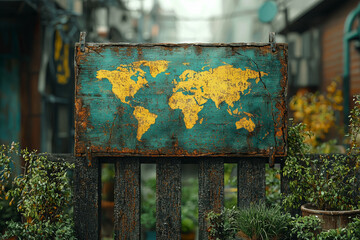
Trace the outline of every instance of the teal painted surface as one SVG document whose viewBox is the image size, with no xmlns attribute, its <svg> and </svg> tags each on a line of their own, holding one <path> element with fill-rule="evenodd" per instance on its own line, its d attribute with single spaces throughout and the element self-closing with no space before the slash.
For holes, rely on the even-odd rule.
<svg viewBox="0 0 360 240">
<path fill-rule="evenodd" d="M 276 148 L 275 155 L 280 156 L 286 155 L 286 113 L 285 92 L 287 77 L 287 48 L 283 45 L 278 45 L 278 50 L 274 54 L 269 50 L 269 46 L 235 47 L 176 46 L 170 47 L 154 46 L 149 47 L 129 46 L 104 46 L 78 54 L 78 69 L 76 93 L 76 128 L 75 151 L 77 155 L 84 154 L 88 146 L 93 153 L 123 155 L 165 155 L 169 156 L 184 155 L 192 156 L 211 155 L 220 155 L 237 156 L 250 155 L 267 156 L 271 147 Z M 218 109 L 212 99 L 207 99 L 198 115 L 198 119 L 195 125 L 190 129 L 185 126 L 184 115 L 181 109 L 172 109 L 169 105 L 169 100 L 174 93 L 174 79 L 180 83 L 179 76 L 185 71 L 190 69 L 199 73 L 212 70 L 225 65 L 231 65 L 235 68 L 243 70 L 249 69 L 267 74 L 256 84 L 256 78 L 249 78 L 250 87 L 240 94 L 240 100 L 235 102 L 233 107 L 222 101 Z M 96 74 L 101 70 L 113 71 L 122 64 L 128 65 L 141 60 L 151 61 L 162 60 L 168 61 L 168 68 L 154 78 L 150 73 L 149 67 L 145 66 L 139 67 L 145 72 L 145 77 L 148 82 L 147 86 L 137 91 L 133 98 L 128 98 L 130 105 L 122 102 L 114 93 L 112 84 L 108 78 L 98 79 Z M 158 116 L 156 120 L 142 136 L 140 142 L 137 138 L 138 121 L 133 114 L 135 106 L 142 106 Z M 252 132 L 243 128 L 237 129 L 236 122 L 248 116 L 243 112 L 253 114 L 252 120 L 255 126 Z M 230 115 L 228 111 L 240 110 L 239 116 Z M 184 95 L 194 93 L 183 90 Z M 136 76 L 131 79 L 137 81 Z"/>
<path fill-rule="evenodd" d="M 17 60 L 11 59 L 0 59 L 0 144 L 10 144 L 13 142 L 19 142 L 20 138 L 21 111 L 20 104 L 20 88 L 19 65 Z"/>
</svg>

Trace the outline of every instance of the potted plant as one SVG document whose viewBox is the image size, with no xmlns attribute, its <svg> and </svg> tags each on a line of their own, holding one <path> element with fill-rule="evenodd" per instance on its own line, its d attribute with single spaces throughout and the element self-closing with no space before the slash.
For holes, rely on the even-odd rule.
<svg viewBox="0 0 360 240">
<path fill-rule="evenodd" d="M 356 139 L 360 131 L 360 126 L 359 122 L 360 116 L 359 104 L 360 104 L 359 98 L 357 98 L 355 107 L 352 113 L 350 128 L 351 136 L 351 147 L 346 155 L 308 155 L 309 146 L 305 143 L 305 139 L 310 133 L 305 131 L 305 126 L 301 124 L 289 128 L 288 137 L 288 153 L 283 170 L 283 175 L 289 178 L 289 186 L 290 194 L 286 195 L 284 199 L 284 204 L 286 208 L 297 208 L 302 204 L 301 208 L 303 216 L 311 215 L 315 215 L 323 220 L 322 226 L 324 230 L 342 227 L 344 227 L 355 217 L 360 215 L 360 203 L 359 186 L 357 182 L 357 177 L 359 173 L 360 160 L 359 149 L 356 142 Z"/>
<path fill-rule="evenodd" d="M 322 220 L 315 216 L 298 216 L 292 217 L 289 213 L 285 213 L 281 210 L 281 206 L 275 204 L 268 207 L 264 204 L 256 204 L 244 209 L 232 208 L 225 208 L 219 213 L 210 212 L 207 216 L 209 227 L 209 239 L 218 240 L 294 240 L 307 240 L 311 239 L 326 240 L 342 239 L 343 240 L 355 240 L 360 238 L 360 219 L 356 218 L 345 228 L 332 229 L 328 231 L 322 231 L 321 224 Z"/>
<path fill-rule="evenodd" d="M 71 215 L 71 187 L 67 175 L 67 171 L 75 166 L 65 162 L 53 162 L 47 159 L 44 155 L 40 155 L 36 153 L 18 149 L 18 144 L 13 144 L 10 146 L 0 145 L 0 181 L 1 197 L 9 201 L 9 205 L 16 206 L 17 212 L 21 215 L 21 219 L 12 219 L 6 223 L 6 230 L 1 239 L 7 239 L 15 236 L 19 239 L 75 239 L 74 234 L 73 222 Z M 13 164 L 12 158 L 14 155 L 21 156 L 25 164 L 24 169 L 24 173 L 14 178 L 11 177 L 11 173 Z M 8 186 L 7 190 L 5 186 Z"/>
</svg>

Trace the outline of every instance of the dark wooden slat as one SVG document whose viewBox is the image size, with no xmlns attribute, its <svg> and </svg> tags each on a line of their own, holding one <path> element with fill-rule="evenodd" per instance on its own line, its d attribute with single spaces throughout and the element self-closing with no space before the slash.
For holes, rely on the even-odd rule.
<svg viewBox="0 0 360 240">
<path fill-rule="evenodd" d="M 181 160 L 177 158 L 161 158 L 157 160 L 156 171 L 156 238 L 159 240 L 166 240 L 171 239 L 175 240 L 181 238 Z"/>
<path fill-rule="evenodd" d="M 100 167 L 99 160 L 96 158 L 91 159 L 91 161 L 85 158 L 78 157 L 75 162 L 76 166 L 74 172 L 74 211 L 75 231 L 78 239 L 91 240 L 99 239 L 100 235 L 100 202 L 101 192 L 100 185 L 101 181 L 100 174 Z"/>
<path fill-rule="evenodd" d="M 115 239 L 127 240 L 128 239 L 140 239 L 141 224 L 140 220 L 140 161 L 138 158 L 129 158 L 125 159 L 118 159 L 115 165 L 115 179 L 114 208 L 115 230 Z"/>
<path fill-rule="evenodd" d="M 224 205 L 224 160 L 219 158 L 212 158 L 208 159 L 200 159 L 199 162 L 199 239 L 203 240 L 208 239 L 207 225 L 206 218 L 207 213 L 211 211 L 220 212 Z"/>
<path fill-rule="evenodd" d="M 260 202 L 265 200 L 265 161 L 268 159 L 262 158 L 241 158 L 238 162 L 238 206 L 241 208 L 248 207 L 252 203 Z"/>
</svg>

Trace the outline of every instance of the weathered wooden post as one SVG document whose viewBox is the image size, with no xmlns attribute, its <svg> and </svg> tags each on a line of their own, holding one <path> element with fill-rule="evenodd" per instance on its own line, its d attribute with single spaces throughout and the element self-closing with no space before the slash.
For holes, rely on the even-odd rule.
<svg viewBox="0 0 360 240">
<path fill-rule="evenodd" d="M 238 162 L 238 206 L 246 206 L 265 197 L 265 162 L 274 163 L 274 158 L 286 156 L 286 127 L 287 45 L 273 42 L 266 44 L 163 44 L 84 43 L 84 39 L 76 45 L 75 70 L 76 74 L 75 123 L 75 154 L 77 158 L 78 200 L 75 207 L 77 234 L 80 239 L 97 239 L 100 233 L 99 226 L 100 192 L 100 167 L 105 158 L 115 158 L 116 166 L 115 207 L 115 239 L 140 239 L 140 167 L 142 159 L 146 158 L 157 164 L 157 239 L 180 239 L 181 219 L 181 165 L 184 160 L 199 163 L 199 219 L 200 239 L 207 239 L 205 215 L 210 210 L 220 211 L 224 204 L 224 162 Z"/>
</svg>

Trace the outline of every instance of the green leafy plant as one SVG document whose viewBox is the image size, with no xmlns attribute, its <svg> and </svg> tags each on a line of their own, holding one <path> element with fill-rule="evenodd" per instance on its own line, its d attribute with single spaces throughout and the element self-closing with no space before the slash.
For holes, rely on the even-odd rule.
<svg viewBox="0 0 360 240">
<path fill-rule="evenodd" d="M 230 208 L 237 205 L 237 176 L 235 170 L 235 169 L 237 165 L 232 163 L 225 163 L 224 166 L 224 186 L 225 184 L 224 195 L 225 199 L 224 200 L 224 204 L 226 208 Z"/>
<path fill-rule="evenodd" d="M 258 204 L 256 205 L 252 205 L 248 208 L 239 210 L 237 218 L 237 223 L 238 229 L 240 233 L 246 235 L 250 239 L 269 240 L 284 237 L 287 231 L 287 224 L 290 218 L 290 214 L 283 213 L 280 206 L 274 206 L 267 208 L 265 204 Z"/>
<path fill-rule="evenodd" d="M 193 178 L 189 178 L 183 182 L 182 192 L 181 207 L 181 233 L 188 233 L 195 232 L 196 228 L 198 224 L 198 206 L 197 202 L 198 186 L 197 180 Z M 150 178 L 143 182 L 142 197 L 142 203 L 141 222 L 144 229 L 151 231 L 155 230 L 156 226 L 156 196 L 155 192 L 156 186 L 156 178 Z"/>
<path fill-rule="evenodd" d="M 290 194 L 286 195 L 283 202 L 287 209 L 299 208 L 302 203 L 307 202 L 312 204 L 314 208 L 322 210 L 348 210 L 360 208 L 360 195 L 356 194 L 358 190 L 356 182 L 356 176 L 358 172 L 360 160 L 359 155 L 355 154 L 351 151 L 346 155 L 327 155 L 311 156 L 307 155 L 309 147 L 304 141 L 310 133 L 306 131 L 304 124 L 299 124 L 289 128 L 288 135 L 288 145 L 289 143 L 288 153 L 283 170 L 283 175 L 290 179 L 289 184 Z M 355 151 L 357 148 L 353 148 Z"/>
<path fill-rule="evenodd" d="M 143 182 L 142 196 L 141 207 L 142 211 L 141 212 L 141 223 L 146 230 L 149 231 L 154 231 L 156 228 L 156 197 L 155 193 L 156 185 L 156 180 L 154 177 Z"/>
<path fill-rule="evenodd" d="M 198 224 L 198 197 L 197 199 L 198 193 L 198 181 L 194 178 L 189 178 L 185 181 L 183 181 L 181 205 L 181 218 L 182 222 L 181 227 L 181 232 L 184 233 L 188 233 L 195 232 L 196 228 Z"/>
<path fill-rule="evenodd" d="M 360 134 L 360 95 L 355 95 L 353 101 L 354 99 L 354 107 L 351 111 L 350 120 L 349 118 L 350 123 L 349 127 L 350 133 L 350 145 L 351 143 L 350 149 L 350 153 L 354 155 L 359 155 L 360 153 L 359 143 L 360 139 L 359 140 Z"/>
<path fill-rule="evenodd" d="M 208 214 L 209 230 L 210 239 L 235 239 L 236 237 L 240 237 L 244 239 L 257 239 L 261 240 L 280 239 L 284 239 L 287 237 L 288 225 L 291 219 L 290 213 L 282 213 L 280 205 L 268 207 L 264 204 L 256 204 L 244 209 L 230 208 L 226 208 L 220 213 L 211 212 Z"/>
<path fill-rule="evenodd" d="M 113 202 L 114 200 L 114 190 L 115 172 L 115 168 L 114 164 L 106 163 L 108 164 L 102 164 L 101 174 L 102 190 L 102 200 Z"/>
<path fill-rule="evenodd" d="M 9 204 L 14 205 L 21 216 L 21 221 L 12 220 L 7 223 L 7 229 L 2 238 L 6 239 L 10 237 L 16 236 L 20 239 L 75 239 L 73 229 L 73 223 L 70 211 L 71 197 L 71 187 L 67 175 L 67 171 L 75 166 L 65 162 L 53 162 L 49 160 L 44 156 L 27 150 L 19 150 L 17 143 L 10 146 L 2 145 L 0 149 L 0 160 L 1 172 L 0 182 L 2 189 L 1 195 L 10 200 Z M 25 163 L 24 170 L 24 174 L 11 179 L 11 165 L 12 161 L 11 154 L 21 156 Z M 11 187 L 7 190 L 2 187 L 6 185 Z"/>
<path fill-rule="evenodd" d="M 11 172 L 11 168 L 12 158 L 14 157 L 16 158 L 15 150 L 17 149 L 17 144 L 13 143 L 9 146 L 4 145 L 0 146 L 0 204 L 0 234 L 3 234 L 7 226 L 6 222 L 10 220 L 20 221 L 20 215 L 17 210 L 16 207 L 6 194 L 11 187 L 12 183 Z"/>
<path fill-rule="evenodd" d="M 20 220 L 20 214 L 18 213 L 15 205 L 9 205 L 10 201 L 9 199 L 7 200 L 3 198 L 1 199 L 0 200 L 0 234 L 3 234 L 5 231 L 7 226 L 6 222 L 11 220 L 18 221 Z M 9 189 L 5 189 L 6 192 Z"/>
<path fill-rule="evenodd" d="M 208 213 L 207 218 L 209 225 L 208 229 L 209 235 L 209 239 L 216 240 L 231 240 L 235 239 L 236 234 L 238 230 L 237 227 L 237 223 L 236 219 L 238 211 L 235 207 L 231 207 L 233 208 L 224 208 L 220 213 L 216 213 L 212 211 Z"/>
<path fill-rule="evenodd" d="M 316 239 L 316 234 L 318 234 L 321 230 L 321 220 L 315 216 L 309 216 L 303 217 L 295 216 L 297 217 L 293 217 L 291 221 L 289 222 L 287 239 L 289 239 L 294 240 L 292 239 L 303 240 Z"/>
<path fill-rule="evenodd" d="M 360 220 L 359 218 L 355 218 L 354 220 L 353 218 L 353 222 L 349 223 L 347 227 L 346 228 L 332 229 L 328 231 L 322 232 L 317 236 L 317 240 L 356 240 L 360 239 Z"/>
<path fill-rule="evenodd" d="M 266 205 L 270 207 L 270 206 L 279 205 L 281 204 L 282 198 L 280 187 L 281 186 L 280 173 L 280 169 L 276 168 L 277 167 L 270 168 L 269 165 L 266 165 L 265 173 L 266 175 Z"/>
</svg>

